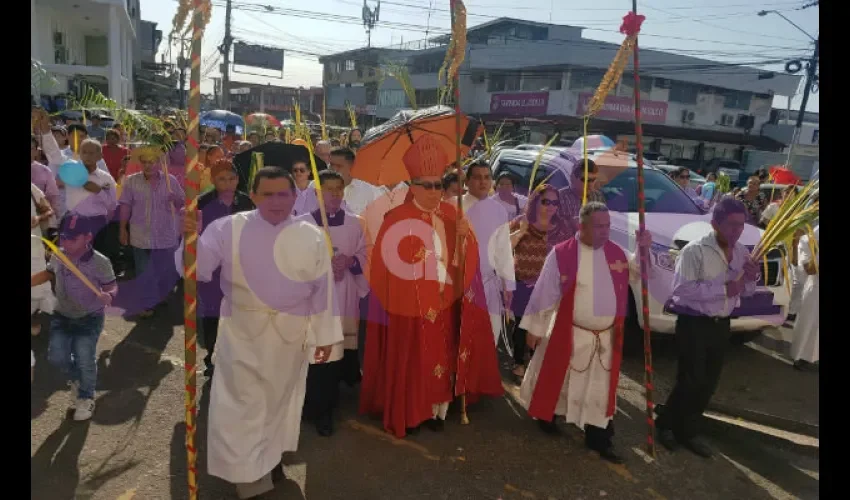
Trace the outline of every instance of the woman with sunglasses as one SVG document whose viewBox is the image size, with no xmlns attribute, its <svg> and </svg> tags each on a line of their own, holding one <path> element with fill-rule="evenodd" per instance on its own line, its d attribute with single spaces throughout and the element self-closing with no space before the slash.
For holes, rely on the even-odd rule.
<svg viewBox="0 0 850 500">
<path fill-rule="evenodd" d="M 293 163 L 292 171 L 296 186 L 296 194 L 299 196 L 307 189 L 310 183 L 310 170 L 305 161 L 297 161 Z"/>
<path fill-rule="evenodd" d="M 526 336 L 527 332 L 519 327 L 521 319 L 535 284 L 540 274 L 546 257 L 553 246 L 569 238 L 569 229 L 558 214 L 559 204 L 558 191 L 550 185 L 542 184 L 534 189 L 525 208 L 525 213 L 510 223 L 511 243 L 514 250 L 516 285 L 511 307 L 515 317 L 513 332 L 514 365 L 513 374 L 522 379 L 525 373 Z"/>
</svg>

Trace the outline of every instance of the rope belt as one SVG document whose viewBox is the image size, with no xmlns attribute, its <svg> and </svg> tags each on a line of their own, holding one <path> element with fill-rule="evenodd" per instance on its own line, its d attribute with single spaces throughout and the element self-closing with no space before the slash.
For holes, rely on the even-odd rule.
<svg viewBox="0 0 850 500">
<path fill-rule="evenodd" d="M 590 359 L 586 367 L 580 370 L 570 367 L 572 371 L 579 373 L 583 373 L 587 371 L 593 363 L 594 357 L 598 358 L 600 365 L 605 371 L 610 372 L 610 366 L 606 368 L 602 360 L 602 356 L 605 352 L 605 348 L 601 344 L 599 337 L 600 334 L 611 331 L 614 327 L 614 325 L 602 330 L 597 330 L 586 328 L 580 325 L 573 324 L 573 326 L 592 333 L 593 335 L 593 350 L 591 354 Z"/>
<path fill-rule="evenodd" d="M 231 299 L 228 299 L 232 307 L 245 312 L 260 313 L 266 314 L 266 322 L 262 329 L 263 331 L 271 325 L 281 338 L 285 338 L 285 337 L 278 327 L 274 320 L 279 313 L 279 311 L 265 306 L 261 307 L 244 305 L 236 302 Z M 302 350 L 305 350 L 307 345 L 307 337 L 305 334 L 302 346 Z M 308 329 L 309 327 L 309 318 L 308 320 Z"/>
</svg>

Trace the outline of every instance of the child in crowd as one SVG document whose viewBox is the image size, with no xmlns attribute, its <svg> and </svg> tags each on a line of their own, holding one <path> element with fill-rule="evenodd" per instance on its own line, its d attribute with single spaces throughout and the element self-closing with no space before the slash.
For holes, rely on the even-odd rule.
<svg viewBox="0 0 850 500">
<path fill-rule="evenodd" d="M 71 213 L 65 217 L 60 225 L 60 243 L 62 252 L 92 285 L 99 290 L 97 294 L 55 255 L 51 257 L 46 270 L 32 276 L 32 287 L 38 286 L 55 278 L 55 290 L 57 302 L 50 328 L 48 360 L 61 369 L 68 378 L 73 402 L 74 420 L 81 421 L 91 419 L 93 412 L 97 373 L 96 356 L 96 346 L 104 325 L 105 307 L 111 304 L 117 292 L 117 284 L 112 266 L 108 258 L 92 248 L 93 234 L 102 223 L 94 218 Z"/>
</svg>

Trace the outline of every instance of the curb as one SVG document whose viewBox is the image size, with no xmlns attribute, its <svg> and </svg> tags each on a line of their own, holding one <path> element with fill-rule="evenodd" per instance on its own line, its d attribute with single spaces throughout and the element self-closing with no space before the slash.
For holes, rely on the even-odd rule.
<svg viewBox="0 0 850 500">
<path fill-rule="evenodd" d="M 796 421 L 768 414 L 712 402 L 708 406 L 707 410 L 733 417 L 740 418 L 758 424 L 797 434 L 803 435 L 819 439 L 819 426 L 804 422 Z"/>
</svg>

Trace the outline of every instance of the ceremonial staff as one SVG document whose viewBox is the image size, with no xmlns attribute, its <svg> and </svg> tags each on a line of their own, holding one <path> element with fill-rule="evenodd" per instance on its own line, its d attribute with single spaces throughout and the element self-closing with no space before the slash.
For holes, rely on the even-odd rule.
<svg viewBox="0 0 850 500">
<path fill-rule="evenodd" d="M 638 33 L 643 19 L 637 13 L 637 0 L 632 0 L 632 23 L 624 23 L 628 35 L 634 35 L 633 62 L 635 131 L 638 191 L 637 190 L 639 234 L 643 234 L 645 230 L 645 202 L 641 107 L 639 65 Z M 652 371 L 651 334 L 649 317 L 648 276 L 647 272 L 649 263 L 648 249 L 639 248 L 641 291 L 641 297 L 644 340 L 646 409 L 648 429 L 647 442 L 647 451 L 654 459 L 656 455 Z"/>
<path fill-rule="evenodd" d="M 196 352 L 197 327 L 196 318 L 197 301 L 196 262 L 198 232 L 184 233 L 184 328 L 185 336 L 184 349 L 187 475 L 189 500 L 198 500 L 197 471 L 196 466 L 197 450 L 195 443 L 197 407 Z M 197 213 L 197 198 L 200 188 L 200 169 L 198 163 L 199 139 L 200 85 L 201 76 L 200 72 L 202 40 L 204 28 L 209 19 L 211 6 L 209 0 L 192 0 L 192 31 L 190 89 L 188 113 L 189 123 L 186 173 L 185 180 L 185 199 L 186 213 L 191 214 Z"/>
</svg>

